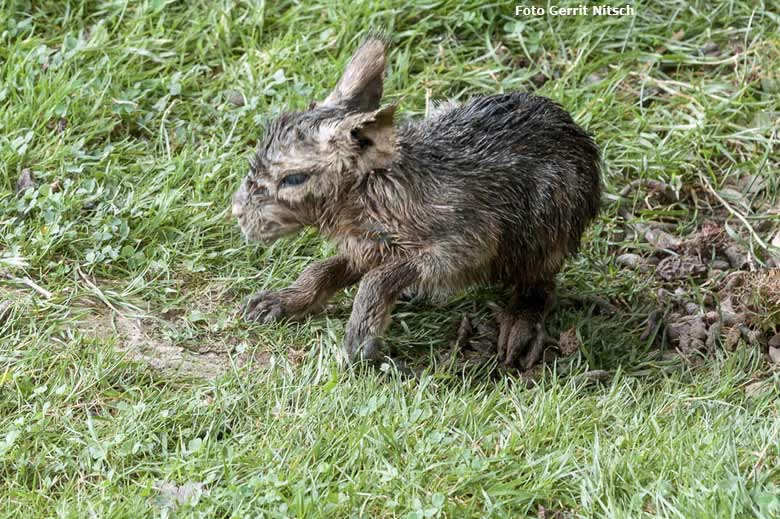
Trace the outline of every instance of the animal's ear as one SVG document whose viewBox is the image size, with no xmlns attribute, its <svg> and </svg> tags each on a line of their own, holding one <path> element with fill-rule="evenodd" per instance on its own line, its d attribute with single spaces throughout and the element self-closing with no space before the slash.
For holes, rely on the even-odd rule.
<svg viewBox="0 0 780 519">
<path fill-rule="evenodd" d="M 322 105 L 341 106 L 351 111 L 367 112 L 377 110 L 383 93 L 383 76 L 386 64 L 387 40 L 380 34 L 372 34 L 365 39 L 350 60 L 341 78 L 329 96 L 323 101 Z"/>
<path fill-rule="evenodd" d="M 349 139 L 361 158 L 365 160 L 369 168 L 383 168 L 389 166 L 396 156 L 396 130 L 394 124 L 394 116 L 396 109 L 396 105 L 390 105 L 372 112 L 355 114 L 347 117 L 341 125 L 341 133 Z"/>
</svg>

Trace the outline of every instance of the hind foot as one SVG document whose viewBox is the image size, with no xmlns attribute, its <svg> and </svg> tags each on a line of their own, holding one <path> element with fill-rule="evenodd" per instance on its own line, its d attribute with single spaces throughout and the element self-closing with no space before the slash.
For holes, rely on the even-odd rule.
<svg viewBox="0 0 780 519">
<path fill-rule="evenodd" d="M 530 312 L 512 313 L 503 311 L 498 314 L 499 335 L 497 347 L 498 351 L 498 363 L 507 368 L 519 368 L 525 370 L 529 369 L 541 359 L 547 346 L 556 345 L 557 341 L 547 335 L 544 328 L 544 316 Z"/>
</svg>

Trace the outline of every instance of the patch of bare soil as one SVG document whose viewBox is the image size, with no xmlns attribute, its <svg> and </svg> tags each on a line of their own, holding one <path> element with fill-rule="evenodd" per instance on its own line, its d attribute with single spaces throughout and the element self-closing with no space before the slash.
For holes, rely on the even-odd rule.
<svg viewBox="0 0 780 519">
<path fill-rule="evenodd" d="M 82 275 L 83 287 L 91 293 L 77 297 L 70 305 L 61 331 L 67 336 L 80 335 L 111 345 L 131 360 L 145 364 L 155 370 L 201 378 L 212 379 L 235 368 L 261 369 L 271 363 L 272 355 L 261 346 L 255 347 L 258 337 L 248 337 L 232 317 L 226 317 L 220 313 L 223 293 L 210 293 L 213 287 L 206 286 L 190 296 L 198 303 L 187 307 L 188 311 L 180 308 L 158 312 L 144 306 L 143 310 L 121 310 L 107 300 L 103 292 L 120 293 L 122 288 L 108 280 L 91 280 Z M 35 299 L 48 300 L 54 296 L 28 278 L 18 278 L 0 270 L 0 336 L 16 317 L 27 318 L 34 309 Z M 305 351 L 292 350 L 297 356 L 289 361 L 300 363 Z"/>
<path fill-rule="evenodd" d="M 248 365 L 255 369 L 261 368 L 269 364 L 272 358 L 270 353 L 264 351 L 252 353 L 246 344 L 228 336 L 204 338 L 200 340 L 176 340 L 176 323 L 157 318 L 132 316 L 107 309 L 91 307 L 87 313 L 81 316 L 73 325 L 81 333 L 101 341 L 112 342 L 117 350 L 123 353 L 131 360 L 143 363 L 155 370 L 172 373 L 172 372 L 200 378 L 212 379 L 232 369 Z"/>
</svg>

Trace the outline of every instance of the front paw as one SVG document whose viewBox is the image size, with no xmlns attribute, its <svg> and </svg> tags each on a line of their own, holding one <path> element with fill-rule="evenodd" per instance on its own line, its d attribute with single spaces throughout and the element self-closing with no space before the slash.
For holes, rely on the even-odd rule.
<svg viewBox="0 0 780 519">
<path fill-rule="evenodd" d="M 280 292 L 262 291 L 252 295 L 247 302 L 245 309 L 245 316 L 247 320 L 265 323 L 269 323 L 290 315 L 290 310 L 285 298 Z"/>
<path fill-rule="evenodd" d="M 351 333 L 348 331 L 344 339 L 343 346 L 344 352 L 346 359 L 349 363 L 354 363 L 362 360 L 371 361 L 375 361 L 381 358 L 384 344 L 380 338 L 368 336 L 360 333 Z"/>
</svg>

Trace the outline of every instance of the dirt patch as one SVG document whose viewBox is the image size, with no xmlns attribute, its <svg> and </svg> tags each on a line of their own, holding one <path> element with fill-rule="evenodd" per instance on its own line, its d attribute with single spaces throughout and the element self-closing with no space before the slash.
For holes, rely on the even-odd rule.
<svg viewBox="0 0 780 519">
<path fill-rule="evenodd" d="M 226 303 L 220 299 L 224 295 L 216 288 L 208 285 L 190 295 L 175 308 L 156 311 L 143 301 L 126 301 L 116 296 L 123 288 L 111 280 L 92 280 L 83 276 L 78 295 L 64 304 L 62 298 L 65 294 L 72 295 L 75 290 L 70 287 L 52 294 L 28 278 L 17 278 L 0 270 L 0 336 L 21 322 L 34 318 L 40 312 L 49 314 L 53 308 L 40 309 L 38 305 L 52 299 L 56 304 L 56 319 L 62 322 L 57 333 L 64 337 L 81 336 L 112 346 L 131 360 L 145 364 L 155 370 L 201 378 L 211 379 L 236 368 L 260 369 L 269 365 L 273 358 L 263 337 L 246 329 L 236 315 L 228 314 L 226 309 L 235 306 L 233 301 Z M 295 353 L 302 359 L 305 354 L 302 350 Z M 116 300 L 123 300 L 126 305 L 119 304 Z"/>
<path fill-rule="evenodd" d="M 128 359 L 146 364 L 156 371 L 172 372 L 200 378 L 212 379 L 234 368 L 239 368 L 248 365 L 255 369 L 265 367 L 271 362 L 272 356 L 268 351 L 252 352 L 247 344 L 231 337 L 207 338 L 202 341 L 176 339 L 177 323 L 149 317 L 137 317 L 120 313 L 108 309 L 104 310 L 92 307 L 74 323 L 75 328 L 83 334 L 104 342 L 112 343 L 118 351 L 124 353 Z"/>
</svg>

